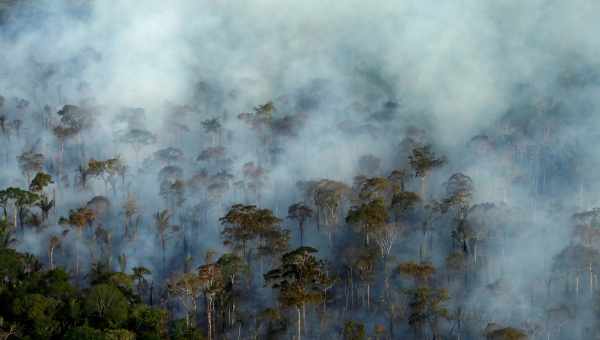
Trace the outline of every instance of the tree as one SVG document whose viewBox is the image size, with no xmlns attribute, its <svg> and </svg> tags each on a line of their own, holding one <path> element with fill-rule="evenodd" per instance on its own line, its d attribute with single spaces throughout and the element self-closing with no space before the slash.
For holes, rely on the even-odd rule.
<svg viewBox="0 0 600 340">
<path fill-rule="evenodd" d="M 325 288 L 331 284 L 331 278 L 328 277 L 325 262 L 318 260 L 313 254 L 318 250 L 308 247 L 301 247 L 283 255 L 281 259 L 281 265 L 265 274 L 264 276 L 266 284 L 279 292 L 278 298 L 279 302 L 285 307 L 292 307 L 296 309 L 297 313 L 297 338 L 301 339 L 302 330 L 301 311 L 305 308 L 306 304 L 317 304 L 323 301 L 325 297 Z"/>
<path fill-rule="evenodd" d="M 367 340 L 366 334 L 365 327 L 363 323 L 350 320 L 344 323 L 344 326 L 342 336 L 344 340 Z"/>
<path fill-rule="evenodd" d="M 317 224 L 318 228 L 321 223 L 326 226 L 333 226 L 338 223 L 338 219 L 339 209 L 343 198 L 350 190 L 344 183 L 328 180 L 321 180 L 313 184 L 315 185 L 314 189 L 312 189 L 314 203 L 317 208 L 316 211 Z"/>
<path fill-rule="evenodd" d="M 184 153 L 181 149 L 172 147 L 161 149 L 155 152 L 154 153 L 154 158 L 169 165 L 183 160 L 184 158 Z"/>
<path fill-rule="evenodd" d="M 165 201 L 168 208 L 172 211 L 176 211 L 185 201 L 185 182 L 180 179 L 165 179 L 160 184 L 160 194 Z"/>
<path fill-rule="evenodd" d="M 197 306 L 198 298 L 202 293 L 202 281 L 197 273 L 182 273 L 171 278 L 168 283 L 168 289 L 171 294 L 179 298 L 186 311 L 186 325 L 188 328 L 195 326 L 195 316 L 197 313 Z"/>
<path fill-rule="evenodd" d="M 363 283 L 365 290 L 365 294 L 363 294 L 363 306 L 366 302 L 367 311 L 371 311 L 371 288 L 374 281 L 376 272 L 377 252 L 375 248 L 371 246 L 367 247 L 363 246 L 358 248 L 348 248 L 346 253 L 344 255 L 347 259 L 349 265 L 351 269 L 350 274 L 350 278 L 353 284 L 354 279 L 353 277 L 353 273 L 357 273 L 359 281 Z"/>
<path fill-rule="evenodd" d="M 242 173 L 244 177 L 246 184 L 246 188 L 251 190 L 253 194 L 254 198 L 257 203 L 260 203 L 261 199 L 261 190 L 267 178 L 267 171 L 262 167 L 257 165 L 253 162 L 248 162 L 243 165 L 242 169 Z"/>
<path fill-rule="evenodd" d="M 43 172 L 38 172 L 35 176 L 31 182 L 29 186 L 29 190 L 33 192 L 39 193 L 43 191 L 47 186 L 54 183 L 51 176 Z"/>
<path fill-rule="evenodd" d="M 21 155 L 17 157 L 19 167 L 23 173 L 26 177 L 28 183 L 30 183 L 33 174 L 42 170 L 45 159 L 43 154 L 34 152 L 33 150 L 29 151 L 24 151 Z"/>
<path fill-rule="evenodd" d="M 556 279 L 562 279 L 566 284 L 567 291 L 575 294 L 575 296 L 579 296 L 584 280 L 581 278 L 587 276 L 589 280 L 588 286 L 590 294 L 594 294 L 594 273 L 600 272 L 600 252 L 593 248 L 579 244 L 573 244 L 566 247 L 558 254 L 554 258 L 552 270 Z"/>
<path fill-rule="evenodd" d="M 124 232 L 124 237 L 126 238 L 130 237 L 130 228 L 133 227 L 134 229 L 133 235 L 136 235 L 138 226 L 142 217 L 138 215 L 139 210 L 136 199 L 132 194 L 128 194 L 126 201 L 123 204 L 123 214 L 125 215 Z M 137 218 L 133 218 L 136 216 L 137 214 Z"/>
<path fill-rule="evenodd" d="M 399 187 L 399 192 L 404 192 L 405 190 L 405 184 L 407 180 L 410 176 L 410 173 L 405 169 L 400 168 L 392 171 L 388 177 L 389 180 L 393 183 Z"/>
<path fill-rule="evenodd" d="M 18 188 L 14 187 L 10 187 L 0 192 L 0 202 L 2 202 L 5 210 L 5 217 L 6 215 L 6 205 L 10 202 L 12 202 L 15 208 L 14 217 L 14 225 L 23 227 L 24 225 L 23 221 L 28 208 L 32 206 L 39 201 L 40 197 L 38 194 Z"/>
<path fill-rule="evenodd" d="M 70 210 L 68 218 L 61 217 L 59 220 L 59 224 L 64 225 L 68 225 L 75 229 L 77 233 L 78 238 L 80 242 L 83 240 L 83 231 L 86 226 L 90 227 L 96 217 L 91 209 L 86 207 L 82 207 L 74 210 Z M 80 269 L 80 258 L 79 249 L 80 247 L 76 245 L 76 273 L 79 277 Z"/>
<path fill-rule="evenodd" d="M 409 162 L 414 171 L 415 175 L 421 179 L 421 191 L 420 195 L 424 200 L 426 197 L 426 191 L 427 179 L 430 172 L 434 169 L 444 165 L 448 162 L 445 157 L 438 157 L 431 149 L 431 145 L 427 145 L 423 146 L 418 146 L 414 148 L 409 156 Z"/>
<path fill-rule="evenodd" d="M 221 233 L 224 244 L 232 247 L 234 251 L 239 252 L 243 258 L 250 262 L 253 247 L 257 252 L 259 247 L 268 245 L 265 242 L 275 233 L 279 233 L 281 229 L 280 224 L 281 220 L 273 215 L 272 211 L 268 209 L 260 209 L 252 205 L 246 205 L 236 204 L 231 207 L 224 217 L 220 218 L 220 222 L 224 227 Z"/>
<path fill-rule="evenodd" d="M 154 217 L 156 230 L 160 243 L 162 254 L 162 270 L 164 274 L 166 271 L 166 243 L 169 237 L 169 233 L 175 230 L 173 226 L 170 223 L 171 214 L 170 211 L 166 209 L 156 213 Z"/>
<path fill-rule="evenodd" d="M 50 338 L 58 333 L 61 326 L 59 320 L 55 319 L 55 316 L 61 303 L 59 300 L 51 297 L 46 297 L 38 293 L 31 293 L 20 296 L 15 299 L 12 304 L 12 312 L 23 322 L 25 330 L 36 338 Z"/>
<path fill-rule="evenodd" d="M 431 279 L 435 272 L 435 267 L 430 263 L 425 263 L 403 262 L 398 267 L 398 272 L 404 275 L 410 276 L 413 280 L 412 288 L 405 289 L 404 292 L 407 296 L 409 300 L 410 313 L 408 319 L 408 323 L 414 330 L 416 338 L 423 338 L 423 327 L 428 324 L 434 340 L 439 339 L 438 329 L 438 325 L 440 318 L 448 318 L 448 311 L 444 305 L 449 298 L 448 293 L 446 289 L 435 288 L 431 286 Z"/>
<path fill-rule="evenodd" d="M 387 203 L 391 202 L 391 199 L 395 193 L 397 193 L 400 188 L 396 184 L 390 180 L 384 177 L 374 177 L 368 178 L 366 177 L 358 181 L 358 200 L 361 202 L 368 202 L 377 199 L 382 199 Z"/>
<path fill-rule="evenodd" d="M 40 199 L 36 202 L 36 206 L 42 211 L 42 221 L 45 222 L 48 218 L 49 212 L 55 205 L 54 199 L 49 199 L 48 195 L 43 191 L 49 185 L 54 183 L 51 176 L 43 172 L 38 172 L 33 179 L 30 184 L 29 189 L 30 191 L 40 195 Z"/>
<path fill-rule="evenodd" d="M 312 217 L 313 213 L 312 209 L 301 202 L 293 204 L 288 208 L 288 218 L 296 220 L 298 222 L 300 234 L 300 245 L 303 246 L 304 232 L 304 224 L 307 219 Z"/>
<path fill-rule="evenodd" d="M 399 227 L 398 228 L 392 224 L 387 223 L 381 227 L 376 229 L 373 234 L 373 238 L 376 244 L 379 249 L 381 258 L 384 260 L 384 267 L 386 260 L 390 254 L 393 246 L 397 240 L 400 235 Z"/>
<path fill-rule="evenodd" d="M 6 218 L 1 218 L 0 221 L 0 249 L 3 249 L 8 248 L 12 246 L 17 243 L 17 239 L 16 239 L 14 234 L 14 230 L 9 223 Z"/>
<path fill-rule="evenodd" d="M 138 293 L 141 296 L 145 295 L 143 294 L 148 285 L 148 281 L 145 277 L 152 274 L 152 273 L 148 268 L 141 266 L 137 266 L 132 268 L 132 278 L 135 282 L 136 280 L 136 285 L 138 292 Z"/>
<path fill-rule="evenodd" d="M 400 222 L 401 220 L 406 218 L 409 212 L 415 208 L 421 200 L 421 198 L 417 193 L 401 191 L 394 194 L 392 198 L 391 205 L 392 209 L 395 214 L 395 219 L 396 223 Z"/>
<path fill-rule="evenodd" d="M 96 220 L 100 220 L 110 215 L 111 209 L 111 202 L 107 197 L 103 196 L 95 196 L 86 203 L 85 207 L 91 210 L 94 215 Z"/>
<path fill-rule="evenodd" d="M 216 263 L 219 269 L 220 274 L 223 281 L 223 291 L 224 295 L 221 304 L 223 308 L 227 307 L 227 316 L 228 324 L 230 327 L 234 325 L 235 321 L 234 320 L 235 314 L 238 309 L 239 302 L 239 295 L 236 291 L 239 282 L 244 278 L 247 280 L 251 272 L 249 267 L 245 260 L 235 254 L 227 253 L 221 256 Z"/>
<path fill-rule="evenodd" d="M 73 105 L 64 105 L 62 109 L 57 112 L 60 117 L 60 123 L 54 130 L 55 135 L 61 140 L 61 160 L 64 146 L 64 140 L 75 137 L 81 142 L 81 157 L 84 158 L 84 146 L 83 141 L 81 138 L 81 132 L 91 128 L 93 126 L 95 119 L 94 115 L 97 114 L 96 110 L 90 107 L 81 107 Z"/>
<path fill-rule="evenodd" d="M 62 125 L 79 131 L 90 128 L 93 124 L 94 121 L 93 110 L 73 105 L 64 105 L 62 109 L 57 112 L 60 117 L 60 122 Z"/>
<path fill-rule="evenodd" d="M 430 263 L 426 262 L 422 263 L 408 262 L 404 262 L 399 265 L 397 269 L 399 273 L 412 277 L 415 285 L 426 285 L 431 278 L 435 272 L 435 267 Z"/>
<path fill-rule="evenodd" d="M 576 224 L 574 229 L 574 233 L 578 238 L 582 240 L 583 244 L 587 246 L 591 246 L 600 236 L 600 208 L 594 208 L 587 211 L 580 212 L 573 215 L 572 218 Z"/>
<path fill-rule="evenodd" d="M 131 144 L 137 155 L 143 146 L 145 146 L 156 143 L 157 137 L 152 133 L 144 129 L 138 128 L 134 128 L 129 130 L 117 136 L 119 141 L 127 144 Z"/>
<path fill-rule="evenodd" d="M 102 327 L 117 328 L 122 325 L 127 321 L 128 313 L 128 303 L 126 298 L 121 291 L 113 285 L 102 283 L 92 287 L 86 296 L 83 307 L 85 311 L 91 318 L 94 322 Z"/>
<path fill-rule="evenodd" d="M 473 197 L 474 187 L 472 179 L 468 176 L 461 173 L 454 173 L 445 184 L 446 186 L 446 196 L 447 194 L 446 203 L 457 207 L 457 219 L 461 220 L 465 218 Z"/>
<path fill-rule="evenodd" d="M 52 131 L 54 135 L 57 139 L 59 143 L 59 163 L 62 168 L 62 163 L 64 159 L 64 152 L 65 144 L 67 140 L 71 139 L 78 134 L 78 130 L 72 127 L 58 125 L 53 128 Z"/>
<path fill-rule="evenodd" d="M 213 318 L 215 314 L 215 300 L 217 295 L 220 294 L 223 288 L 223 277 L 220 268 L 217 264 L 210 261 L 209 256 L 207 256 L 206 263 L 198 268 L 198 275 L 205 298 L 206 304 L 206 313 L 208 328 L 208 338 L 209 340 L 213 339 L 213 334 L 214 330 L 213 323 L 214 325 Z"/>
<path fill-rule="evenodd" d="M 412 289 L 406 291 L 409 298 L 409 306 L 411 311 L 408 318 L 408 322 L 410 326 L 414 327 L 415 331 L 415 337 L 421 339 L 422 338 L 422 326 L 429 325 L 433 340 L 442 339 L 438 333 L 438 328 L 439 318 L 448 318 L 448 310 L 444 307 L 444 303 L 449 299 L 446 289 L 437 289 L 423 286 Z"/>
<path fill-rule="evenodd" d="M 58 235 L 54 235 L 50 237 L 49 241 L 48 250 L 48 254 L 50 266 L 51 269 L 54 269 L 54 253 L 55 249 L 60 248 L 61 244 L 61 239 Z"/>
<path fill-rule="evenodd" d="M 495 324 L 488 324 L 485 331 L 486 340 L 527 340 L 528 338 L 527 334 L 521 330 L 516 328 L 510 327 L 501 327 Z"/>
<path fill-rule="evenodd" d="M 217 145 L 221 143 L 222 132 L 223 130 L 222 126 L 218 118 L 213 118 L 202 121 L 202 125 L 206 133 L 211 135 L 212 143 L 213 145 Z"/>
<path fill-rule="evenodd" d="M 384 199 L 376 199 L 366 204 L 362 204 L 351 208 L 346 218 L 346 222 L 350 224 L 359 225 L 364 236 L 365 245 L 369 246 L 370 234 L 384 227 L 388 219 L 387 209 L 383 200 Z"/>
<path fill-rule="evenodd" d="M 116 195 L 116 186 L 118 177 L 124 178 L 127 168 L 123 161 L 118 157 L 109 159 L 101 160 L 90 159 L 86 168 L 80 168 L 82 179 L 82 185 L 85 189 L 86 184 L 86 180 L 88 176 L 101 179 L 104 183 L 106 188 L 110 185 L 113 191 L 113 195 Z"/>
</svg>

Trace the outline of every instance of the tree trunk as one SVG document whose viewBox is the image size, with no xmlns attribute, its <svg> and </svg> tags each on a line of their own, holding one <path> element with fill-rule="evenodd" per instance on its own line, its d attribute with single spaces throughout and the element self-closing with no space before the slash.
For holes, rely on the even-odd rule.
<svg viewBox="0 0 600 340">
<path fill-rule="evenodd" d="M 421 199 L 422 204 L 425 205 L 426 197 L 427 184 L 427 180 L 426 176 L 422 176 L 421 179 L 420 185 Z"/>
<path fill-rule="evenodd" d="M 207 297 L 207 312 L 208 332 L 208 340 L 212 340 L 212 299 L 211 297 Z"/>
<path fill-rule="evenodd" d="M 301 312 L 300 307 L 297 306 L 296 308 L 297 310 L 297 340 L 301 340 Z"/>
<path fill-rule="evenodd" d="M 162 258 L 162 263 L 163 275 L 167 274 L 166 273 L 166 248 L 164 235 L 161 235 L 161 240 Z"/>
<path fill-rule="evenodd" d="M 589 267 L 589 279 L 590 293 L 592 296 L 594 291 L 593 282 L 593 276 L 592 265 L 590 262 Z"/>
<path fill-rule="evenodd" d="M 80 254 L 79 247 L 76 243 L 76 275 L 79 280 L 80 266 Z M 79 241 L 82 242 L 82 230 L 81 228 L 77 228 L 78 238 Z"/>
<path fill-rule="evenodd" d="M 303 323 L 302 321 L 303 334 L 306 335 L 306 305 L 304 302 L 302 305 L 302 315 Z"/>
<path fill-rule="evenodd" d="M 49 258 L 50 266 L 51 270 L 54 270 L 54 264 L 53 257 L 54 247 L 51 247 L 50 250 L 49 254 Z"/>
<path fill-rule="evenodd" d="M 370 309 L 370 285 L 371 284 L 367 283 L 367 311 L 371 310 Z"/>
</svg>

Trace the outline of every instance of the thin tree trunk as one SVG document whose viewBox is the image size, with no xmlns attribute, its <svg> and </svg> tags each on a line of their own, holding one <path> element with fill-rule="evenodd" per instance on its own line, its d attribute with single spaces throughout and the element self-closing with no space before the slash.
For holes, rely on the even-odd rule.
<svg viewBox="0 0 600 340">
<path fill-rule="evenodd" d="M 207 311 L 208 331 L 208 340 L 212 340 L 212 301 L 211 303 L 212 298 L 208 296 L 207 301 Z"/>
<path fill-rule="evenodd" d="M 54 264 L 53 257 L 54 247 L 51 247 L 50 249 L 49 258 L 50 262 L 50 266 L 51 270 L 54 270 Z"/>
<path fill-rule="evenodd" d="M 300 307 L 296 307 L 297 311 L 297 340 L 301 340 L 301 312 Z"/>
<path fill-rule="evenodd" d="M 367 311 L 371 310 L 370 309 L 370 285 L 371 284 L 367 283 Z"/>
<path fill-rule="evenodd" d="M 302 305 L 302 320 L 303 318 L 302 326 L 304 335 L 306 335 L 306 305 L 304 302 Z"/>
</svg>

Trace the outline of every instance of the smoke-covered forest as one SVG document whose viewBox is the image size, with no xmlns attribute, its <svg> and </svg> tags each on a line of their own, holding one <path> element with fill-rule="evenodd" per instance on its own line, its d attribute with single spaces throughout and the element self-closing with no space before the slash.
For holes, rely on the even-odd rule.
<svg viewBox="0 0 600 340">
<path fill-rule="evenodd" d="M 425 1 L 141 0 L 0 0 L 0 339 L 92 339 L 96 340 L 169 339 L 358 339 L 495 340 L 600 339 L 600 151 L 600 39 L 600 3 L 589 0 Z"/>
</svg>

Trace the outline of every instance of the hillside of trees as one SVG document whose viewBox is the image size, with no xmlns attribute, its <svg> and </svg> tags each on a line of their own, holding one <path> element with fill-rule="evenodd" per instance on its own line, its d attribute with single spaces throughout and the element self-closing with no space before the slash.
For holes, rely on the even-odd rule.
<svg viewBox="0 0 600 340">
<path fill-rule="evenodd" d="M 341 49 L 359 59 L 350 61 L 345 75 L 317 71 L 319 65 L 307 76 L 291 69 L 293 86 L 279 69 L 257 64 L 237 70 L 244 76 L 229 79 L 187 64 L 185 77 L 159 61 L 147 70 L 141 60 L 120 59 L 129 39 L 119 39 L 118 49 L 100 49 L 88 37 L 71 46 L 85 26 L 101 25 L 105 8 L 87 1 L 61 2 L 62 6 L 5 1 L 0 8 L 0 69 L 0 339 L 96 339 L 100 340 L 167 339 L 314 339 L 377 340 L 400 339 L 455 340 L 600 339 L 600 219 L 597 99 L 600 77 L 594 64 L 581 55 L 557 59 L 539 82 L 516 79 L 502 90 L 501 105 L 485 103 L 483 113 L 467 117 L 453 111 L 437 114 L 436 106 L 419 96 L 420 86 L 391 76 L 369 58 Z M 232 48 L 246 34 L 224 14 L 217 27 L 227 27 L 218 48 L 206 43 L 208 52 Z M 445 81 L 430 92 L 448 91 L 448 98 L 458 98 Z M 269 83 L 248 69 L 273 71 Z M 150 48 L 169 59 L 175 51 Z M 163 67 L 178 80 L 175 84 L 163 76 Z M 463 100 L 480 95 L 469 88 Z M 268 51 L 263 62 L 277 64 Z M 208 8 L 225 11 L 223 3 Z M 23 24 L 36 19 L 40 27 Z M 107 36 L 89 33 L 100 41 Z"/>
</svg>

